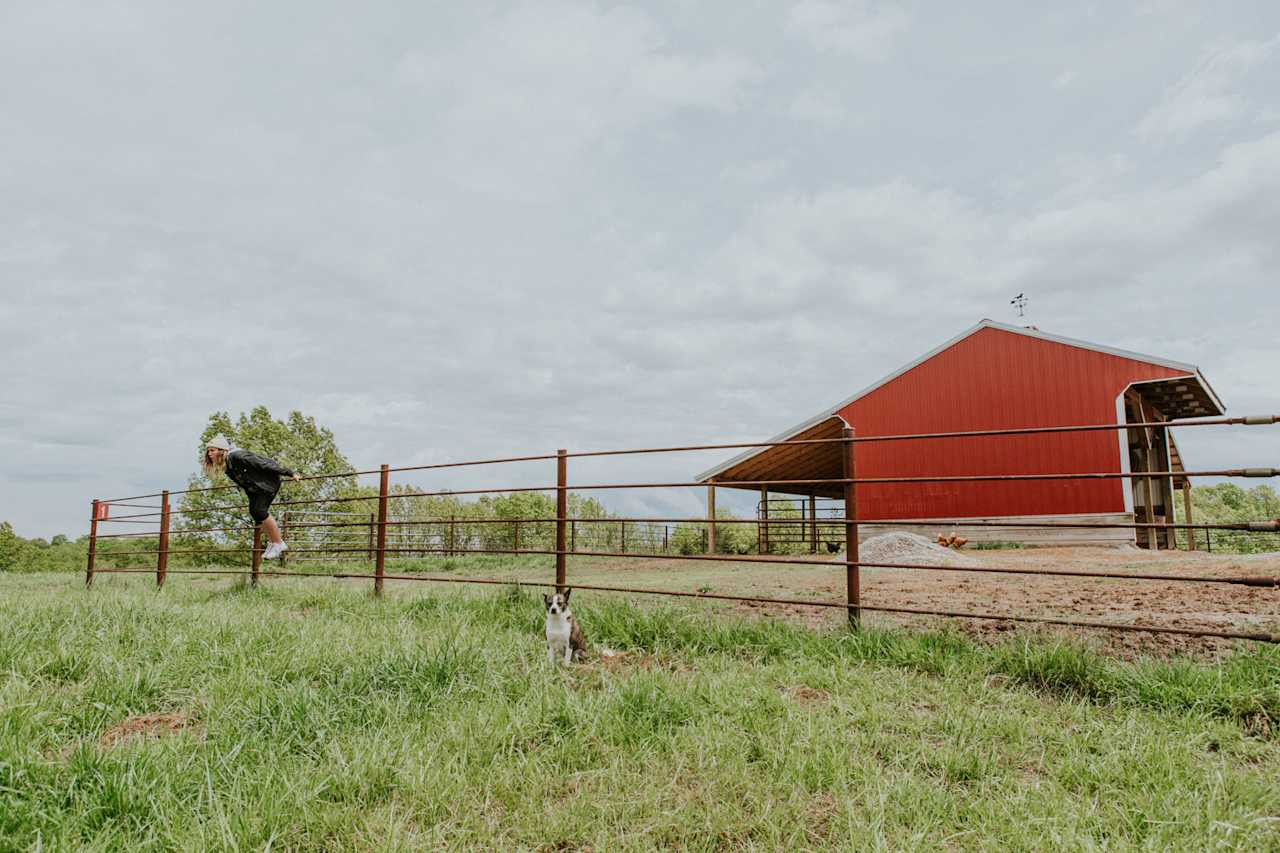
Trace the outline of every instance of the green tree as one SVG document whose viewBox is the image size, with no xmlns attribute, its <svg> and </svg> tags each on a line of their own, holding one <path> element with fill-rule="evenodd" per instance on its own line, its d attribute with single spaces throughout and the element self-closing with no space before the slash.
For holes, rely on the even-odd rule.
<svg viewBox="0 0 1280 853">
<path fill-rule="evenodd" d="M 1197 523 L 1211 523 L 1270 520 L 1280 518 L 1280 495 L 1269 485 L 1260 485 L 1247 490 L 1234 483 L 1221 483 L 1213 486 L 1196 486 L 1192 488 L 1193 520 Z M 1241 553 L 1253 553 L 1280 549 L 1280 536 L 1272 534 L 1212 531 L 1213 549 Z M 1182 521 L 1181 502 L 1175 502 L 1177 520 Z M 1204 533 L 1197 533 L 1198 541 L 1203 542 Z"/>
<path fill-rule="evenodd" d="M 12 571 L 19 568 L 25 545 L 24 541 L 16 535 L 12 526 L 8 521 L 0 522 L 0 571 Z"/>
<path fill-rule="evenodd" d="M 224 434 L 233 446 L 271 457 L 306 477 L 325 474 L 348 474 L 338 477 L 294 483 L 286 480 L 277 501 L 321 501 L 300 505 L 290 513 L 299 519 L 316 511 L 346 510 L 350 508 L 345 501 L 329 503 L 333 499 L 359 495 L 352 466 L 339 450 L 332 432 L 298 411 L 291 412 L 285 420 L 275 420 L 265 406 L 258 406 L 233 421 L 228 412 L 213 412 L 201 433 L 195 449 L 196 472 L 189 479 L 187 488 L 198 490 L 183 495 L 180 506 L 182 512 L 174 526 L 182 543 L 214 541 L 244 548 L 251 540 L 251 532 L 240 529 L 201 535 L 180 533 L 211 528 L 246 528 L 252 525 L 243 493 L 225 478 L 212 483 L 198 467 L 207 442 L 217 434 Z M 243 563 L 243 554 L 230 558 Z M 274 513 L 278 518 L 284 508 L 283 504 Z"/>
</svg>

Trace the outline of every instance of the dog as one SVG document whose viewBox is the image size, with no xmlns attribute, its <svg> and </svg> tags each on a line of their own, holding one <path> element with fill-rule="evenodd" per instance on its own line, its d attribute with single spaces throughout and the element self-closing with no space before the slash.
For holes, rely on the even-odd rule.
<svg viewBox="0 0 1280 853">
<path fill-rule="evenodd" d="M 581 628 L 573 616 L 569 606 L 571 589 L 566 588 L 562 594 L 543 595 L 546 612 L 545 630 L 546 634 L 548 661 L 554 665 L 559 658 L 567 666 L 574 660 L 581 660 L 586 651 L 586 644 Z"/>
</svg>

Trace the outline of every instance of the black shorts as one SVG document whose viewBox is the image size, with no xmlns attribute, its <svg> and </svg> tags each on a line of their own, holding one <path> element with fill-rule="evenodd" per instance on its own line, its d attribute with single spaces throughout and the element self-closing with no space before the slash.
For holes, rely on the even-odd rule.
<svg viewBox="0 0 1280 853">
<path fill-rule="evenodd" d="M 255 524 L 260 524 L 270 515 L 270 506 L 276 496 L 276 492 L 255 490 L 245 490 L 249 501 L 249 512 Z"/>
</svg>

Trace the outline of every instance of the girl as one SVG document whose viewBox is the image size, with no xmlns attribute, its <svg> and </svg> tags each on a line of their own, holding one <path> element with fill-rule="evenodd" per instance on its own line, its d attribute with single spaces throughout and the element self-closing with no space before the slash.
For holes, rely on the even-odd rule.
<svg viewBox="0 0 1280 853">
<path fill-rule="evenodd" d="M 264 560 L 280 556 L 289 547 L 283 541 L 277 525 L 269 512 L 270 505 L 278 493 L 283 476 L 299 482 L 301 476 L 272 459 L 240 449 L 232 449 L 228 440 L 219 433 L 208 442 L 202 462 L 202 470 L 211 481 L 219 474 L 224 474 L 244 491 L 249 500 L 249 512 L 255 524 L 260 525 L 267 535 L 269 543 L 263 554 Z"/>
</svg>

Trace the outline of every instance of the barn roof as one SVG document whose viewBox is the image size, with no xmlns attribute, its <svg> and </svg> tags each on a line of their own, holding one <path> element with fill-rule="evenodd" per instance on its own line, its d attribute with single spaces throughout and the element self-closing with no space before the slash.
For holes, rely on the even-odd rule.
<svg viewBox="0 0 1280 853">
<path fill-rule="evenodd" d="M 1176 378 L 1133 383 L 1131 387 L 1162 396 L 1169 408 L 1166 413 L 1170 418 L 1224 414 L 1225 408 L 1195 365 L 1047 333 L 1034 328 L 1016 326 L 985 319 L 968 329 L 887 375 L 834 406 L 770 438 L 770 442 L 818 438 L 839 437 L 841 428 L 846 425 L 838 413 L 848 406 L 979 331 L 990 328 L 1177 370 L 1185 374 Z M 746 451 L 698 475 L 697 480 L 732 486 L 732 480 L 773 479 L 770 472 L 789 459 L 783 458 L 788 453 L 820 460 L 822 464 L 810 466 L 813 470 L 803 472 L 802 477 L 829 478 L 840 477 L 837 444 L 793 447 L 767 447 Z M 785 479 L 800 479 L 791 467 Z M 756 457 L 761 457 L 751 465 L 742 464 Z M 830 491 L 819 488 L 817 494 Z"/>
</svg>

